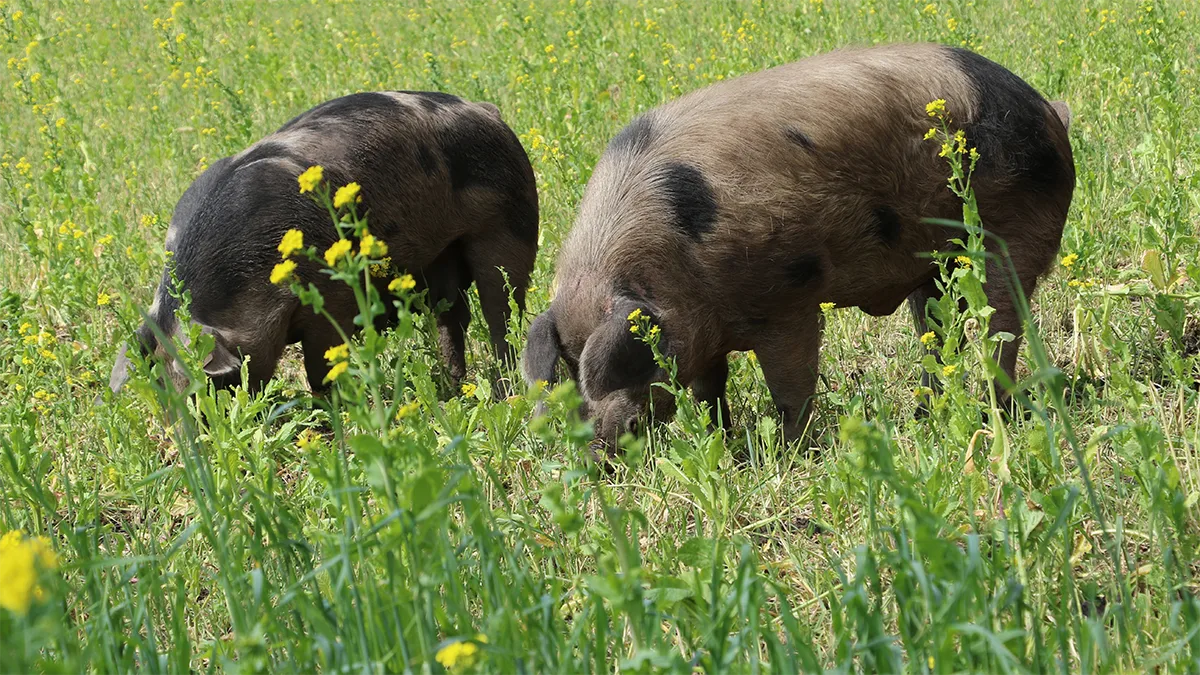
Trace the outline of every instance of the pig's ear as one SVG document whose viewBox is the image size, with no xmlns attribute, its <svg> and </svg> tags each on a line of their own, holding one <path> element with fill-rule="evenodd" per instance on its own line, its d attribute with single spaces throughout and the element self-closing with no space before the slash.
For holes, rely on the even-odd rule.
<svg viewBox="0 0 1200 675">
<path fill-rule="evenodd" d="M 110 376 L 109 387 L 113 393 L 119 392 L 131 375 L 132 367 L 132 363 L 127 354 L 127 345 L 123 345 L 120 349 Z"/>
<path fill-rule="evenodd" d="M 628 317 L 635 309 L 639 309 L 655 323 L 650 310 L 631 301 L 617 303 L 609 316 L 588 338 L 580 358 L 580 387 L 589 399 L 596 400 L 622 389 L 649 384 L 658 374 L 660 369 L 649 346 L 642 340 L 640 335 L 631 331 L 632 323 Z"/>
<path fill-rule="evenodd" d="M 549 309 L 536 317 L 530 327 L 523 362 L 524 377 L 530 385 L 540 381 L 554 383 L 556 366 L 561 354 L 559 337 L 553 309 Z"/>
<path fill-rule="evenodd" d="M 1064 128 L 1069 130 L 1072 118 L 1072 114 L 1069 107 L 1065 101 L 1052 101 L 1050 104 L 1055 113 L 1062 123 Z"/>
<path fill-rule="evenodd" d="M 204 372 L 212 379 L 219 381 L 224 378 L 237 377 L 243 362 L 228 346 L 220 334 L 211 332 L 215 339 L 213 349 L 206 359 L 203 368 Z"/>
</svg>

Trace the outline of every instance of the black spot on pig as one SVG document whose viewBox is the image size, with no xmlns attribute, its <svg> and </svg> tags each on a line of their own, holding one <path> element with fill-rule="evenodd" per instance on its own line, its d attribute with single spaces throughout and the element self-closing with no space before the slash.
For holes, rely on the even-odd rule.
<svg viewBox="0 0 1200 675">
<path fill-rule="evenodd" d="M 536 245 L 538 237 L 538 206 L 535 197 L 531 199 L 518 199 L 514 194 L 509 205 L 509 217 L 507 222 L 514 235 L 523 242 Z"/>
<path fill-rule="evenodd" d="M 656 135 L 653 123 L 649 115 L 643 115 L 636 118 L 612 139 L 608 146 L 608 152 L 622 152 L 631 155 L 637 155 L 646 151 L 654 141 Z"/>
<path fill-rule="evenodd" d="M 874 208 L 872 213 L 873 225 L 876 233 L 881 242 L 888 246 L 895 245 L 899 240 L 901 224 L 899 215 L 893 207 L 885 205 Z"/>
<path fill-rule="evenodd" d="M 806 150 L 811 152 L 816 150 L 815 142 L 804 132 L 794 127 L 785 127 L 784 134 L 788 140 Z"/>
<path fill-rule="evenodd" d="M 678 162 L 666 165 L 657 178 L 656 184 L 671 208 L 673 215 L 673 225 L 681 232 L 698 241 L 705 234 L 714 230 L 717 214 L 717 202 L 709 182 L 697 168 Z"/>
<path fill-rule="evenodd" d="M 374 92 L 363 92 L 334 99 L 321 104 L 297 116 L 278 129 L 281 132 L 300 126 L 320 126 L 323 121 L 329 121 L 339 124 L 350 123 L 354 121 L 370 121 L 389 117 L 403 111 L 404 107 L 393 98 L 385 94 Z"/>
<path fill-rule="evenodd" d="M 494 123 L 480 116 L 471 115 L 460 118 L 454 126 L 443 131 L 442 151 L 449 169 L 452 187 L 455 191 L 470 187 L 490 187 L 502 191 L 518 183 L 515 171 L 517 167 L 511 160 L 513 150 L 500 139 Z"/>
<path fill-rule="evenodd" d="M 802 254 L 785 265 L 785 271 L 789 283 L 794 286 L 801 287 L 820 280 L 823 275 L 821 262 L 818 256 L 811 254 Z"/>
<path fill-rule="evenodd" d="M 438 160 L 425 143 L 421 143 L 417 149 L 417 160 L 419 165 L 426 175 L 431 177 L 437 174 L 438 170 Z"/>
<path fill-rule="evenodd" d="M 1055 193 L 1074 182 L 1074 172 L 1061 155 L 1050 135 L 1046 119 L 1049 103 L 1026 82 L 999 64 L 966 49 L 948 48 L 952 58 L 962 72 L 971 80 L 979 102 L 979 115 L 971 123 L 963 126 L 969 145 L 977 148 L 980 155 L 977 170 L 982 178 L 1001 180 L 1013 175 L 1025 189 L 1041 193 Z"/>
</svg>

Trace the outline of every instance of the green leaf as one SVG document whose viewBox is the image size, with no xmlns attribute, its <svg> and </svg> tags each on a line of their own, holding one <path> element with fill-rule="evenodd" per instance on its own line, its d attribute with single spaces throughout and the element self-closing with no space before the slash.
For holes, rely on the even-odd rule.
<svg viewBox="0 0 1200 675">
<path fill-rule="evenodd" d="M 687 540 L 677 551 L 677 558 L 682 564 L 692 567 L 707 569 L 712 565 L 715 543 L 711 538 L 703 537 L 694 537 Z"/>
<path fill-rule="evenodd" d="M 360 459 L 365 460 L 376 457 L 382 456 L 386 454 L 386 448 L 378 438 L 374 436 L 365 434 L 358 434 L 348 438 L 347 443 Z"/>
<path fill-rule="evenodd" d="M 651 602 L 659 602 L 667 608 L 683 600 L 694 596 L 694 592 L 685 581 L 671 576 L 667 576 L 658 580 L 654 587 L 645 592 L 645 598 Z"/>
<path fill-rule="evenodd" d="M 441 470 L 435 467 L 429 467 L 416 476 L 409 485 L 408 492 L 410 507 L 414 513 L 420 514 L 428 505 L 434 502 L 444 481 Z"/>
<path fill-rule="evenodd" d="M 1161 294 L 1157 294 L 1154 299 L 1154 304 L 1151 310 L 1158 326 L 1170 335 L 1176 345 L 1181 345 L 1187 315 L 1184 303 L 1181 299 Z"/>
<path fill-rule="evenodd" d="M 656 462 L 657 468 L 665 474 L 673 478 L 683 484 L 687 485 L 692 482 L 682 471 L 671 462 L 664 458 L 659 458 Z"/>
<path fill-rule="evenodd" d="M 988 306 L 987 298 L 986 294 L 978 277 L 972 274 L 968 274 L 959 280 L 959 288 L 966 299 L 971 309 L 978 310 Z"/>
<path fill-rule="evenodd" d="M 1150 280 L 1158 290 L 1165 290 L 1168 285 L 1167 276 L 1164 270 L 1164 265 L 1161 254 L 1157 249 L 1151 249 L 1144 252 L 1142 257 L 1141 266 L 1150 276 Z"/>
</svg>

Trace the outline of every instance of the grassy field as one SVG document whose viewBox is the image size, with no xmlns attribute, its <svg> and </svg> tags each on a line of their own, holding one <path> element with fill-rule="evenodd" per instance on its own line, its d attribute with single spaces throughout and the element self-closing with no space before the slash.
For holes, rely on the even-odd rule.
<svg viewBox="0 0 1200 675">
<path fill-rule="evenodd" d="M 809 2 L 405 4 L 383 2 L 0 2 L 0 38 L 8 68 L 0 92 L 0 557 L 0 672 L 146 671 L 702 672 L 1107 672 L 1200 670 L 1200 428 L 1200 106 L 1200 7 L 1191 2 L 1030 0 Z M 193 401 L 157 389 L 143 371 L 116 397 L 105 386 L 117 350 L 140 320 L 164 263 L 163 240 L 176 199 L 209 163 L 239 150 L 321 100 L 365 89 L 439 90 L 497 104 L 531 155 L 541 192 L 542 238 L 529 315 L 547 306 L 555 258 L 589 174 L 609 138 L 638 113 L 699 86 L 844 45 L 912 40 L 966 45 L 1011 68 L 1048 96 L 1070 102 L 1078 184 L 1060 260 L 1033 301 L 1033 333 L 1021 359 L 1030 415 L 981 425 L 987 369 L 965 315 L 939 337 L 950 376 L 928 419 L 913 419 L 922 354 L 905 312 L 877 320 L 850 309 L 829 312 L 816 419 L 824 431 L 819 455 L 781 448 L 772 405 L 752 354 L 732 359 L 733 434 L 712 435 L 694 408 L 628 450 L 611 474 L 591 465 L 570 385 L 550 394 L 550 415 L 531 421 L 536 394 L 493 399 L 486 374 L 493 366 L 477 307 L 469 342 L 472 385 L 450 391 L 425 315 L 353 344 L 350 369 L 325 409 L 309 402 L 297 352 L 263 394 L 198 392 Z"/>
</svg>

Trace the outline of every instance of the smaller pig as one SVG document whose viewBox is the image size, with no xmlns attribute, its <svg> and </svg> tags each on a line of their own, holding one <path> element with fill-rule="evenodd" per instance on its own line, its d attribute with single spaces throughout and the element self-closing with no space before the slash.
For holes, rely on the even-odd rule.
<svg viewBox="0 0 1200 675">
<path fill-rule="evenodd" d="M 219 387 L 239 383 L 243 358 L 249 357 L 249 384 L 257 388 L 272 377 L 286 344 L 301 343 L 309 387 L 319 394 L 329 367 L 323 353 L 342 341 L 331 323 L 302 305 L 286 286 L 273 285 L 269 279 L 283 234 L 292 228 L 303 232 L 305 243 L 323 251 L 340 237 L 326 209 L 298 189 L 297 177 L 310 166 L 322 165 L 326 183 L 336 187 L 356 182 L 362 187 L 358 213 L 366 213 L 371 234 L 386 244 L 394 267 L 412 274 L 433 307 L 444 300 L 450 308 L 437 317 L 440 349 L 455 382 L 466 373 L 464 334 L 471 318 L 466 293 L 474 281 L 495 354 L 509 364 L 515 359 L 505 337 L 510 312 L 506 284 L 511 287 L 516 306 L 522 311 L 538 243 L 538 200 L 533 170 L 522 146 L 493 104 L 470 102 L 445 93 L 390 91 L 355 94 L 327 101 L 298 116 L 242 152 L 215 162 L 186 190 L 175 209 L 165 242 L 170 259 L 148 314 L 163 336 L 179 341 L 188 332 L 176 321 L 172 274 L 190 295 L 192 319 L 216 339 L 203 370 Z M 321 273 L 320 265 L 296 256 L 298 280 L 315 284 L 325 298 L 325 308 L 348 335 L 353 332 L 357 308 L 351 288 Z M 136 331 L 137 349 L 166 361 L 170 378 L 181 387 L 187 376 L 170 359 L 149 324 Z M 130 375 L 130 361 L 123 347 L 110 377 L 111 390 L 118 391 Z M 380 279 L 377 286 L 382 292 L 390 279 Z"/>
<path fill-rule="evenodd" d="M 725 393 L 729 352 L 754 350 L 789 439 L 803 438 L 816 389 L 824 303 L 859 308 L 874 316 L 890 315 L 907 299 L 920 332 L 926 332 L 926 304 L 940 296 L 936 267 L 925 253 L 950 249 L 963 232 L 925 219 L 961 219 L 962 203 L 946 186 L 950 167 L 926 134 L 932 125 L 926 105 L 941 98 L 954 126 L 981 155 L 971 180 L 985 228 L 1006 243 L 1022 289 L 1028 298 L 1056 256 L 1076 181 L 1064 104 L 1051 104 L 1012 72 L 970 51 L 930 43 L 841 50 L 729 80 L 692 92 L 638 117 L 611 141 L 586 186 L 576 222 L 562 247 L 556 273 L 557 295 L 530 327 L 524 365 L 526 379 L 553 381 L 560 358 L 579 387 L 598 438 L 611 445 L 623 432 L 635 430 L 652 402 L 658 418 L 669 415 L 673 402 L 654 384 L 666 376 L 647 345 L 631 329 L 630 315 L 647 317 L 660 328 L 662 353 L 675 360 L 678 378 L 727 425 L 730 419 Z M 986 294 L 995 311 L 989 328 L 1019 336 L 1022 328 L 1005 268 L 989 261 Z M 996 359 L 1012 378 L 1020 340 L 1004 343 Z"/>
</svg>

